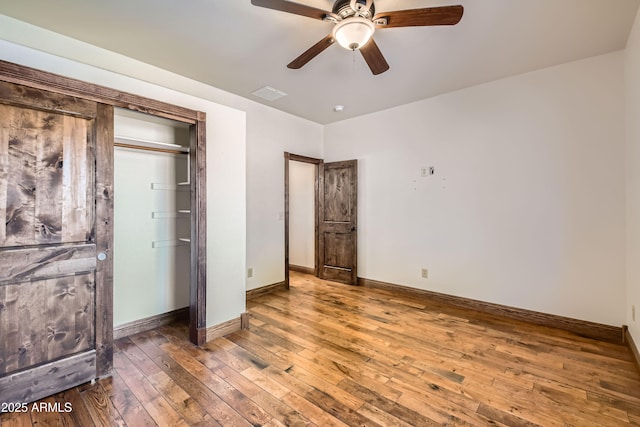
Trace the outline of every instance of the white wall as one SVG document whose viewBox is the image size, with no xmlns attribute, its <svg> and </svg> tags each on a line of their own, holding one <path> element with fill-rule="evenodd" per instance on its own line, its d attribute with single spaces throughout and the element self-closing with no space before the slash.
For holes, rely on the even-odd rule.
<svg viewBox="0 0 640 427">
<path fill-rule="evenodd" d="M 247 163 L 247 267 L 253 268 L 253 277 L 247 279 L 247 290 L 284 281 L 284 151 L 316 158 L 322 158 L 322 126 L 306 120 L 284 115 L 275 109 L 248 116 Z"/>
<path fill-rule="evenodd" d="M 635 23 L 627 43 L 625 55 L 625 83 L 626 105 L 626 151 L 627 167 L 626 171 L 627 221 L 627 267 L 626 274 L 627 284 L 626 303 L 623 309 L 625 321 L 636 344 L 640 344 L 640 10 L 636 16 Z M 635 305 L 635 321 L 632 317 L 631 307 Z"/>
<path fill-rule="evenodd" d="M 314 242 L 315 232 L 315 179 L 317 166 L 313 164 L 295 161 L 289 161 L 289 264 L 313 269 L 315 265 L 315 246 Z"/>
<path fill-rule="evenodd" d="M 625 275 L 625 218 L 623 54 L 619 52 L 500 80 L 325 127 L 325 161 L 359 158 L 359 276 L 454 295 L 618 326 L 624 323 Z M 423 178 L 419 175 L 423 166 L 435 166 L 435 175 Z M 429 279 L 420 278 L 421 268 L 428 268 Z"/>
<path fill-rule="evenodd" d="M 189 186 L 166 187 L 154 189 L 152 184 L 163 184 L 174 185 L 188 180 L 187 153 L 177 154 L 116 147 L 114 151 L 114 238 L 113 265 L 114 271 L 113 290 L 114 304 L 113 317 L 115 326 L 189 306 L 190 256 L 189 244 L 178 239 L 190 237 L 190 215 L 178 213 L 178 210 L 190 210 Z M 114 131 L 116 138 L 121 137 L 189 146 L 189 125 L 117 108 L 115 110 Z"/>
<path fill-rule="evenodd" d="M 178 209 L 189 209 L 189 197 L 188 186 L 181 191 L 153 190 L 151 183 L 174 184 L 184 179 L 186 171 L 186 155 L 144 151 L 116 147 L 114 157 L 114 248 L 113 254 L 114 270 L 114 307 L 113 314 L 115 326 L 189 306 L 190 255 L 189 244 L 178 241 L 180 237 L 189 237 L 189 215 L 182 215 L 153 218 L 152 213 L 176 213 Z"/>
</svg>

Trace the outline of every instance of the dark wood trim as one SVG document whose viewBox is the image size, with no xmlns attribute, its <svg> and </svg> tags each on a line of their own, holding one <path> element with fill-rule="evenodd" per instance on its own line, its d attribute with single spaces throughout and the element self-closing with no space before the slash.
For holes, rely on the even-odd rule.
<svg viewBox="0 0 640 427">
<path fill-rule="evenodd" d="M 242 321 L 241 317 L 237 317 L 228 321 L 206 328 L 206 342 L 222 337 L 231 333 L 236 332 L 242 329 Z"/>
<path fill-rule="evenodd" d="M 206 240 L 207 236 L 206 219 L 206 204 L 207 200 L 206 183 L 206 118 L 205 113 L 198 113 L 196 123 L 190 127 L 190 151 L 191 173 L 190 177 L 191 185 L 191 249 L 190 296 L 190 341 L 197 345 L 203 345 L 206 341 L 206 319 Z"/>
<path fill-rule="evenodd" d="M 289 155 L 288 156 L 289 160 L 291 160 L 305 163 L 316 164 L 323 162 L 323 159 L 321 159 L 290 153 L 285 152 L 285 156 Z"/>
<path fill-rule="evenodd" d="M 153 329 L 179 321 L 188 321 L 189 317 L 189 307 L 183 308 L 137 320 L 120 325 L 114 328 L 113 335 L 114 341 L 122 338 L 142 332 L 148 331 Z"/>
<path fill-rule="evenodd" d="M 0 378 L 0 403 L 29 403 L 48 396 L 54 392 L 71 388 L 96 379 L 96 351 L 93 350 L 81 353 L 59 360 L 47 363 L 28 370 L 19 372 Z"/>
<path fill-rule="evenodd" d="M 276 283 L 249 290 L 246 291 L 246 299 L 249 300 L 257 297 L 263 295 L 267 294 L 281 290 L 285 290 L 290 289 L 286 285 L 285 281 Z"/>
<path fill-rule="evenodd" d="M 462 308 L 501 316 L 534 324 L 568 331 L 581 336 L 622 345 L 622 328 L 550 314 L 512 307 L 455 296 L 394 284 L 363 278 L 358 278 L 358 285 L 368 287 L 389 290 L 415 296 L 421 298 Z"/>
<path fill-rule="evenodd" d="M 286 152 L 284 154 L 284 162 L 285 166 L 284 173 L 284 216 L 285 214 L 284 223 L 284 247 L 285 251 L 284 258 L 285 266 L 284 264 L 285 285 L 286 289 L 290 289 L 290 276 L 289 257 L 290 245 L 289 240 L 290 236 L 289 223 L 289 207 L 290 203 L 289 178 L 290 174 L 289 169 L 289 161 L 291 157 L 290 153 Z"/>
<path fill-rule="evenodd" d="M 241 325 L 241 329 L 246 330 L 250 329 L 250 313 L 248 312 L 243 312 L 240 317 Z"/>
<path fill-rule="evenodd" d="M 289 239 L 290 235 L 289 226 L 289 161 L 295 161 L 312 164 L 316 165 L 315 171 L 314 196 L 314 270 L 312 274 L 317 277 L 320 268 L 319 261 L 320 257 L 319 250 L 319 201 L 320 175 L 324 161 L 325 160 L 284 152 L 285 168 L 284 172 L 285 178 L 284 186 L 285 212 L 284 236 L 285 240 L 285 267 L 284 265 L 286 289 L 289 289 L 290 278 L 289 249 Z"/>
<path fill-rule="evenodd" d="M 96 276 L 96 359 L 97 377 L 102 377 L 110 374 L 113 366 L 113 256 L 114 234 L 113 222 L 114 214 L 114 165 L 113 134 L 114 110 L 113 106 L 99 103 L 97 109 L 96 134 L 96 254 L 104 253 L 107 257 L 101 261 L 97 261 Z"/>
<path fill-rule="evenodd" d="M 632 353 L 634 357 L 638 371 L 640 373 L 640 352 L 629 331 L 627 325 L 623 326 L 624 334 L 624 340 L 627 345 Z"/>
<path fill-rule="evenodd" d="M 195 123 L 198 117 L 198 112 L 190 109 L 147 98 L 98 85 L 12 63 L 0 60 L 0 74 L 2 80 L 53 92 L 60 93 L 115 106 L 189 123 Z"/>
<path fill-rule="evenodd" d="M 290 264 L 289 266 L 289 270 L 292 271 L 299 272 L 305 274 L 315 275 L 316 272 L 314 268 L 301 266 Z"/>
</svg>

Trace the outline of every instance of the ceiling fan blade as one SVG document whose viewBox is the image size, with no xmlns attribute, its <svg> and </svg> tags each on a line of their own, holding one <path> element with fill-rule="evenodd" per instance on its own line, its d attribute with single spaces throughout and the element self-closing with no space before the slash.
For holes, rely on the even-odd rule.
<svg viewBox="0 0 640 427">
<path fill-rule="evenodd" d="M 428 8 L 404 10 L 387 12 L 376 14 L 373 19 L 374 22 L 379 19 L 386 19 L 387 24 L 377 24 L 378 28 L 406 27 L 411 26 L 425 26 L 448 25 L 454 25 L 459 22 L 463 14 L 464 8 L 460 5 L 448 6 Z"/>
<path fill-rule="evenodd" d="M 381 74 L 389 69 L 389 66 L 384 57 L 382 53 L 372 37 L 369 42 L 359 49 L 372 72 L 375 75 Z"/>
<path fill-rule="evenodd" d="M 285 12 L 308 17 L 316 19 L 323 20 L 326 15 L 331 15 L 331 13 L 326 11 L 309 6 L 284 0 L 251 0 L 251 3 L 256 6 L 262 7 Z"/>
<path fill-rule="evenodd" d="M 298 69 L 302 67 L 311 60 L 334 43 L 335 41 L 331 34 L 328 34 L 325 38 L 321 40 L 299 56 L 286 66 L 291 69 Z"/>
</svg>

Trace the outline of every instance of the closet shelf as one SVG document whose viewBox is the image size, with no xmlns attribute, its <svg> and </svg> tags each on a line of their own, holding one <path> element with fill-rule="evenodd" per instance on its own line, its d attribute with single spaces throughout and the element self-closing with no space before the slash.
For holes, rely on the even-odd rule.
<svg viewBox="0 0 640 427">
<path fill-rule="evenodd" d="M 183 214 L 190 214 L 191 210 L 180 210 L 176 211 L 162 211 L 152 212 L 151 215 L 152 219 L 169 219 L 173 218 L 177 219 L 178 218 L 187 219 L 187 217 Z"/>
<path fill-rule="evenodd" d="M 158 248 L 171 247 L 184 246 L 186 245 L 182 244 L 186 242 L 182 239 L 181 239 L 176 240 L 154 241 L 152 241 L 152 248 Z"/>
<path fill-rule="evenodd" d="M 166 143 L 157 141 L 134 138 L 119 136 L 114 137 L 114 145 L 126 148 L 143 149 L 155 151 L 163 151 L 183 153 L 188 154 L 190 151 L 189 147 L 185 147 L 178 144 Z"/>
</svg>

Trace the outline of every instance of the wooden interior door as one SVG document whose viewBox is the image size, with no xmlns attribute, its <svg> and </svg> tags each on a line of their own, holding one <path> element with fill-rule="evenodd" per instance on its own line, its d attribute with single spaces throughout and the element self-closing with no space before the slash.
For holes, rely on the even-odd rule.
<svg viewBox="0 0 640 427">
<path fill-rule="evenodd" d="M 320 278 L 356 285 L 357 281 L 357 160 L 351 160 L 320 164 L 319 243 L 320 269 L 319 274 Z"/>
<path fill-rule="evenodd" d="M 110 223 L 109 202 L 111 191 L 108 176 L 109 160 L 105 142 L 112 136 L 113 108 L 104 104 L 0 81 L 0 235 L 0 402 L 26 403 L 94 379 L 110 372 L 112 356 L 110 322 L 112 310 L 109 284 L 111 264 L 110 242 L 103 240 Z"/>
</svg>

